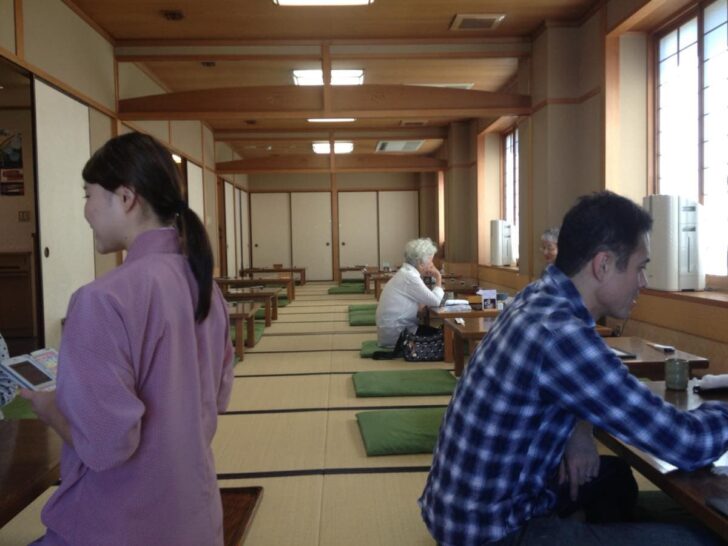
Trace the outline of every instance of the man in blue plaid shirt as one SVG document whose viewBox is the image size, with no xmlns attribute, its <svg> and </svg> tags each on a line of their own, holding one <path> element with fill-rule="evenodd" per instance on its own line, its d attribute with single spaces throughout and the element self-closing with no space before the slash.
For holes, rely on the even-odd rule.
<svg viewBox="0 0 728 546">
<path fill-rule="evenodd" d="M 525 288 L 499 318 L 472 356 L 445 415 L 428 480 L 419 503 L 428 529 L 441 546 L 500 545 L 678 545 L 716 543 L 718 539 L 703 530 L 669 524 L 613 522 L 628 513 L 637 493 L 631 474 L 618 459 L 598 457 L 590 434 L 592 424 L 687 471 L 709 464 L 728 449 L 728 405 L 711 401 L 690 412 L 679 411 L 638 382 L 595 331 L 595 320 L 605 315 L 626 319 L 642 287 L 646 286 L 645 267 L 649 259 L 650 215 L 632 202 L 608 191 L 584 197 L 566 214 L 559 237 L 557 258 L 539 280 Z M 580 507 L 586 511 L 586 521 L 560 517 Z"/>
</svg>

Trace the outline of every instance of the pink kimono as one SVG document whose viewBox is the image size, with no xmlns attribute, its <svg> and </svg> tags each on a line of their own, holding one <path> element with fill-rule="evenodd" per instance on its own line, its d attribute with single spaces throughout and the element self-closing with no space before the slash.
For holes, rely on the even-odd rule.
<svg viewBox="0 0 728 546">
<path fill-rule="evenodd" d="M 186 258 L 180 253 L 177 230 L 170 228 L 145 231 L 133 242 L 124 265 L 78 290 L 71 299 L 61 345 L 57 389 L 58 406 L 70 423 L 74 447 L 63 444 L 60 487 L 45 506 L 41 517 L 48 531 L 38 545 L 109 546 L 122 545 L 155 546 L 215 546 L 223 543 L 221 504 L 211 446 L 219 413 L 226 409 L 231 392 L 233 355 L 226 306 L 220 291 L 214 285 L 209 315 L 201 324 L 194 321 L 197 287 Z"/>
</svg>

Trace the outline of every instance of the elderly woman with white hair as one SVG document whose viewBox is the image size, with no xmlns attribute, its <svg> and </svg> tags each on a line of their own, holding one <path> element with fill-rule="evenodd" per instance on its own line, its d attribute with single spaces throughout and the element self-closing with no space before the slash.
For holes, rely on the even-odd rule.
<svg viewBox="0 0 728 546">
<path fill-rule="evenodd" d="M 411 240 L 406 244 L 404 255 L 405 262 L 395 275 L 385 286 L 380 298 L 376 314 L 378 341 L 380 347 L 390 348 L 394 347 L 401 332 L 405 329 L 414 333 L 418 326 L 418 312 L 421 306 L 438 306 L 444 295 L 440 273 L 432 262 L 438 247 L 428 238 Z M 429 290 L 421 277 L 426 275 L 434 277 L 435 286 Z"/>
</svg>

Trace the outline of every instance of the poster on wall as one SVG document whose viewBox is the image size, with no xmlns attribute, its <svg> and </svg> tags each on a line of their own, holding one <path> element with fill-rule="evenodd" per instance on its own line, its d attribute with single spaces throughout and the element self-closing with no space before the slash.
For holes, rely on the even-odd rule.
<svg viewBox="0 0 728 546">
<path fill-rule="evenodd" d="M 24 183 L 22 157 L 22 138 L 20 132 L 14 132 L 0 128 L 0 195 L 9 196 L 20 196 L 24 195 Z"/>
</svg>

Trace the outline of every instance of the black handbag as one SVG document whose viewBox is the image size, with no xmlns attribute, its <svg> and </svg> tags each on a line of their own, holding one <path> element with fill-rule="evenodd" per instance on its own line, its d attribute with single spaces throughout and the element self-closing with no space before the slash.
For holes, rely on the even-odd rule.
<svg viewBox="0 0 728 546">
<path fill-rule="evenodd" d="M 403 344 L 403 356 L 406 361 L 440 361 L 444 360 L 444 339 L 443 330 L 439 328 L 434 328 L 427 326 L 420 326 L 416 333 L 403 332 L 404 337 Z"/>
</svg>

